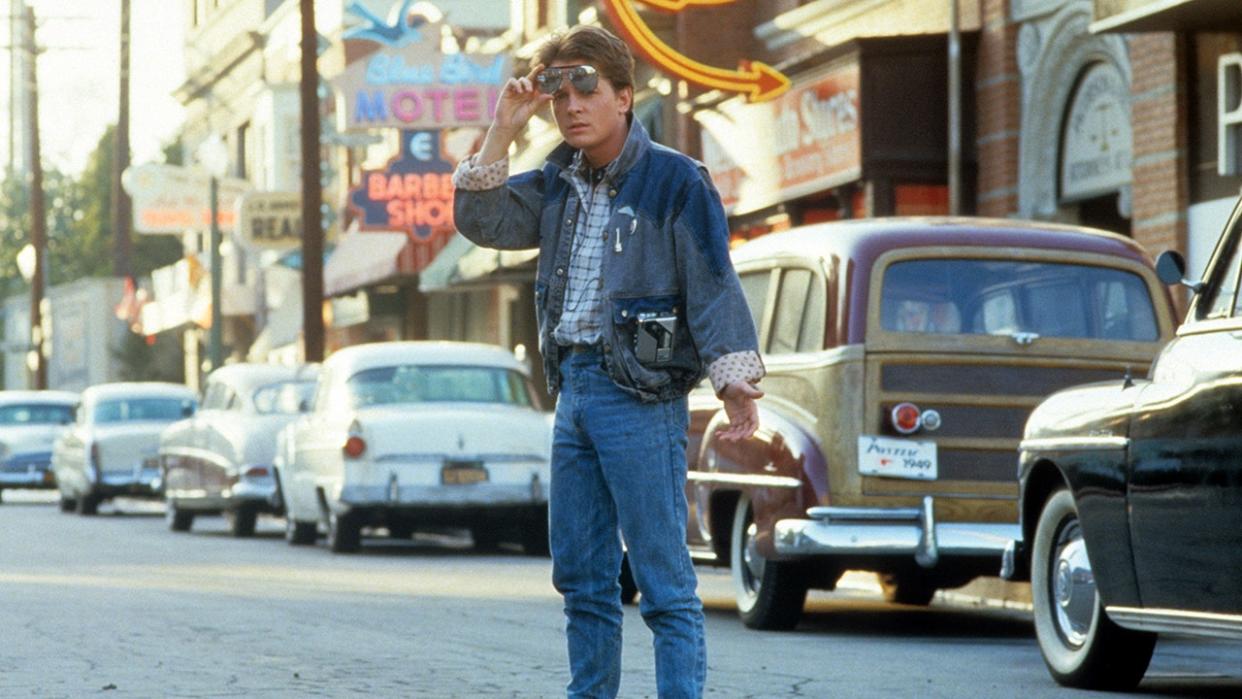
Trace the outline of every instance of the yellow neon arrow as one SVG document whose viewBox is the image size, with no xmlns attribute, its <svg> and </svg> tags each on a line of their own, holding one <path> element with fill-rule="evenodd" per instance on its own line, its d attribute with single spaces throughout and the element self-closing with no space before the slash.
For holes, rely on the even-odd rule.
<svg viewBox="0 0 1242 699">
<path fill-rule="evenodd" d="M 689 6 L 708 6 L 730 4 L 736 0 L 636 0 L 655 9 L 674 13 L 679 12 Z"/>
<path fill-rule="evenodd" d="M 649 61 L 661 69 L 702 87 L 746 94 L 750 103 L 771 100 L 790 88 L 790 79 L 772 67 L 757 61 L 745 63 L 740 70 L 730 70 L 713 67 L 690 59 L 662 42 L 646 24 L 627 0 L 603 0 L 603 4 L 613 23 L 635 49 Z M 698 4 L 724 4 L 719 0 L 640 0 L 649 4 L 675 5 Z"/>
</svg>

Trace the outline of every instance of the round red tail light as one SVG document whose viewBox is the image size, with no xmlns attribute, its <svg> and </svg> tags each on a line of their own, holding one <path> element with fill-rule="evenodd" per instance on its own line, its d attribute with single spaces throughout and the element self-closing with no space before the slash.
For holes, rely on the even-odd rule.
<svg viewBox="0 0 1242 699">
<path fill-rule="evenodd" d="M 350 435 L 343 446 L 343 450 L 345 455 L 350 458 L 358 458 L 366 451 L 366 442 L 359 435 Z"/>
<path fill-rule="evenodd" d="M 920 424 L 921 412 L 919 408 L 912 403 L 906 402 L 894 406 L 890 414 L 890 419 L 896 431 L 902 434 L 911 434 L 919 428 Z"/>
</svg>

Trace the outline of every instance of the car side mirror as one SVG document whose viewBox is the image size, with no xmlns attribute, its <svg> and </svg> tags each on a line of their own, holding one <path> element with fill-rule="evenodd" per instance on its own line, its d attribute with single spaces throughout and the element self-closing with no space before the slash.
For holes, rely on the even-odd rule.
<svg viewBox="0 0 1242 699">
<path fill-rule="evenodd" d="M 1204 286 L 1202 281 L 1191 281 L 1185 278 L 1186 270 L 1186 262 L 1182 255 L 1174 250 L 1167 250 L 1160 254 L 1156 262 L 1156 270 L 1158 278 L 1166 285 L 1183 285 L 1198 293 Z"/>
</svg>

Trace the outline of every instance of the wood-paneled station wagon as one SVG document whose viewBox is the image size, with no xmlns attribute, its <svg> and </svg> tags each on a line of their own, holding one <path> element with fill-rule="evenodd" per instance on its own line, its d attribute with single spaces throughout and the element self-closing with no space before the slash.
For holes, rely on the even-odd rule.
<svg viewBox="0 0 1242 699">
<path fill-rule="evenodd" d="M 960 586 L 981 575 L 996 575 L 1005 546 L 1017 533 L 1016 451 L 1024 423 L 1033 406 L 1055 390 L 1087 381 L 1142 374 L 1175 325 L 1169 297 L 1143 251 L 1130 240 L 1112 234 L 1065 226 L 982 219 L 876 219 L 815 225 L 761 237 L 734 250 L 735 263 L 756 324 L 768 375 L 762 383 L 760 430 L 750 441 L 732 445 L 714 437 L 726 419 L 711 391 L 696 391 L 691 398 L 688 546 L 697 559 L 732 567 L 739 612 L 748 627 L 785 629 L 797 624 L 809 587 L 831 589 L 846 569 L 876 571 L 890 601 L 926 605 L 937 589 Z"/>
<path fill-rule="evenodd" d="M 1158 633 L 1167 632 L 1242 639 L 1242 292 L 1242 202 L 1235 209 L 1201 280 L 1185 283 L 1196 290 L 1178 334 L 1157 357 L 1148 376 L 1078 387 L 1051 396 L 1034 411 L 1026 426 L 1020 462 L 1022 536 L 1006 565 L 1006 577 L 1031 580 L 1036 633 L 1046 665 L 1057 682 L 1073 687 L 1126 690 L 1138 684 L 1146 672 Z M 1177 253 L 1164 253 L 1157 264 L 1162 279 L 1173 285 L 1185 276 L 1185 265 Z"/>
</svg>

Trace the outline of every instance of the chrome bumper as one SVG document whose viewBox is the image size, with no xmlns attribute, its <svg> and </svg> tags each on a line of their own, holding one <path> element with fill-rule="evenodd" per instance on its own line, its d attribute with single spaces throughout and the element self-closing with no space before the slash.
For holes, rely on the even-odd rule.
<svg viewBox="0 0 1242 699">
<path fill-rule="evenodd" d="M 548 489 L 536 473 L 528 482 L 511 482 L 501 483 L 491 482 L 462 485 L 402 485 L 395 476 L 391 477 L 386 485 L 345 484 L 340 488 L 336 500 L 348 507 L 385 507 L 395 509 L 415 509 L 421 507 L 448 506 L 493 506 L 538 505 L 546 504 L 548 500 Z"/>
<path fill-rule="evenodd" d="M 926 496 L 918 508 L 866 508 L 814 507 L 807 510 L 808 519 L 787 519 L 776 522 L 774 543 L 777 553 L 783 556 L 848 555 L 912 555 L 920 566 L 933 568 L 942 556 L 1001 556 L 1009 543 L 1020 536 L 1019 525 L 1012 524 L 952 522 L 940 523 L 935 522 L 933 497 Z"/>
</svg>

